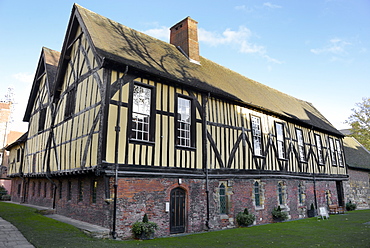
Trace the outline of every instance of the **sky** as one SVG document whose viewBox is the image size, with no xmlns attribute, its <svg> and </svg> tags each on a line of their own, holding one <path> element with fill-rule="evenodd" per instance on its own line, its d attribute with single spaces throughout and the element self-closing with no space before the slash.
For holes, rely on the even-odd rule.
<svg viewBox="0 0 370 248">
<path fill-rule="evenodd" d="M 309 1 L 285 0 L 199 0 L 175 1 L 171 0 L 151 1 L 142 0 L 138 1 L 110 0 L 102 1 L 84 0 L 76 1 L 79 5 L 131 28 L 140 31 L 169 43 L 169 28 L 188 16 L 197 21 L 200 51 L 200 55 L 247 77 L 292 96 L 312 103 L 338 130 L 350 127 L 345 122 L 351 114 L 354 107 L 366 97 L 370 97 L 370 0 L 313 0 Z M 74 1 L 66 0 L 61 1 L 21 0 L 0 0 L 0 100 L 3 99 L 9 88 L 13 90 L 15 106 L 11 130 L 20 131 L 27 131 L 28 123 L 22 122 L 40 54 L 43 46 L 60 52 Z"/>
</svg>

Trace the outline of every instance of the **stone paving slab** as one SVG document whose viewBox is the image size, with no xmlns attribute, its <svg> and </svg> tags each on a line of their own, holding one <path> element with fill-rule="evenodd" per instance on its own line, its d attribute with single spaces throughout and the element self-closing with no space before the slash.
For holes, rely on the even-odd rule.
<svg viewBox="0 0 370 248">
<path fill-rule="evenodd" d="M 91 236 L 98 238 L 109 238 L 110 236 L 110 230 L 107 228 L 81 221 L 66 217 L 61 215 L 56 214 L 52 214 L 50 215 L 45 215 L 45 216 L 74 226 L 78 228 Z"/>
<path fill-rule="evenodd" d="M 9 222 L 5 220 L 0 217 L 0 246 L 1 248 L 5 247 L 20 248 L 34 248 L 34 246 L 30 243 L 28 241 L 16 227 Z"/>
</svg>

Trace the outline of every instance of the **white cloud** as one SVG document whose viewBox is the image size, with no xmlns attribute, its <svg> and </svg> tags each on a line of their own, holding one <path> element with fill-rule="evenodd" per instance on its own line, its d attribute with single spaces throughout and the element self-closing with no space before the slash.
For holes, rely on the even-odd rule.
<svg viewBox="0 0 370 248">
<path fill-rule="evenodd" d="M 329 54 L 342 55 L 347 54 L 346 49 L 345 51 L 346 46 L 351 45 L 351 43 L 350 43 L 338 38 L 335 38 L 328 41 L 327 45 L 322 48 L 310 49 L 311 52 L 315 54 Z"/>
<path fill-rule="evenodd" d="M 274 63 L 281 64 L 282 62 L 267 55 L 267 51 L 265 47 L 261 45 L 252 42 L 251 39 L 253 36 L 251 30 L 241 25 L 237 31 L 232 30 L 229 28 L 220 34 L 221 33 L 211 32 L 201 28 L 199 30 L 199 41 L 203 42 L 212 46 L 224 45 L 228 45 L 237 48 L 239 52 L 247 54 L 256 54 L 260 56 L 270 62 Z"/>
<path fill-rule="evenodd" d="M 235 6 L 234 8 L 237 10 L 245 10 L 246 8 L 246 6 L 244 5 L 240 5 L 242 6 Z"/>
<path fill-rule="evenodd" d="M 163 26 L 159 28 L 155 28 L 144 31 L 142 32 L 144 33 L 151 36 L 161 40 L 163 40 L 167 42 L 169 41 L 170 33 L 170 31 L 168 27 Z"/>
<path fill-rule="evenodd" d="M 248 7 L 244 5 L 239 5 L 241 6 L 235 6 L 234 9 L 239 11 L 243 11 L 249 13 L 253 12 L 253 8 Z"/>
<path fill-rule="evenodd" d="M 212 46 L 216 46 L 222 44 L 235 44 L 240 43 L 244 40 L 246 40 L 250 38 L 252 34 L 250 30 L 246 27 L 240 26 L 238 31 L 234 31 L 228 28 L 220 34 L 215 32 L 211 32 L 201 28 L 199 30 L 199 41 L 205 42 L 206 43 Z"/>
<path fill-rule="evenodd" d="M 282 6 L 276 5 L 269 2 L 267 2 L 262 5 L 270 8 L 282 8 Z"/>
<path fill-rule="evenodd" d="M 30 74 L 19 72 L 21 73 L 13 74 L 12 77 L 21 82 L 26 83 L 32 83 L 34 75 L 35 74 Z"/>
<path fill-rule="evenodd" d="M 251 30 L 244 26 L 240 26 L 237 30 L 233 30 L 228 28 L 221 33 L 214 32 L 208 31 L 202 28 L 198 28 L 198 36 L 199 42 L 202 42 L 208 45 L 216 47 L 216 46 L 223 45 L 230 46 L 236 48 L 239 52 L 247 54 L 255 54 L 259 55 L 263 58 L 270 62 L 280 64 L 282 63 L 278 60 L 270 57 L 267 54 L 266 48 L 264 46 L 251 42 L 251 38 L 254 36 Z M 169 28 L 162 26 L 162 27 L 150 29 L 143 31 L 142 32 L 158 39 L 164 40 L 165 42 L 169 42 L 169 38 L 170 34 Z"/>
</svg>

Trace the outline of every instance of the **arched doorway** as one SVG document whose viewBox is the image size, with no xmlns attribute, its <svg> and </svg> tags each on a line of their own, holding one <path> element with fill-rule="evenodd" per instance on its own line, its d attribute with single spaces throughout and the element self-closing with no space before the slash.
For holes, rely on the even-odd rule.
<svg viewBox="0 0 370 248">
<path fill-rule="evenodd" d="M 185 218 L 186 212 L 185 204 L 186 200 L 186 193 L 184 189 L 180 188 L 176 188 L 171 191 L 170 206 L 170 233 L 181 233 L 185 232 L 186 220 L 186 216 Z"/>
</svg>

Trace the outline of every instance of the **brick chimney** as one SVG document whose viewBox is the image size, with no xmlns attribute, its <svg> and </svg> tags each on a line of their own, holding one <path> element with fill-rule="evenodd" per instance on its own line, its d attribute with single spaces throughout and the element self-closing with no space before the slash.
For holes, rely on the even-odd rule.
<svg viewBox="0 0 370 248">
<path fill-rule="evenodd" d="M 189 17 L 188 17 L 170 28 L 170 43 L 174 45 L 189 58 L 190 61 L 198 64 L 200 63 L 199 50 L 198 37 L 197 26 L 197 22 Z"/>
</svg>

